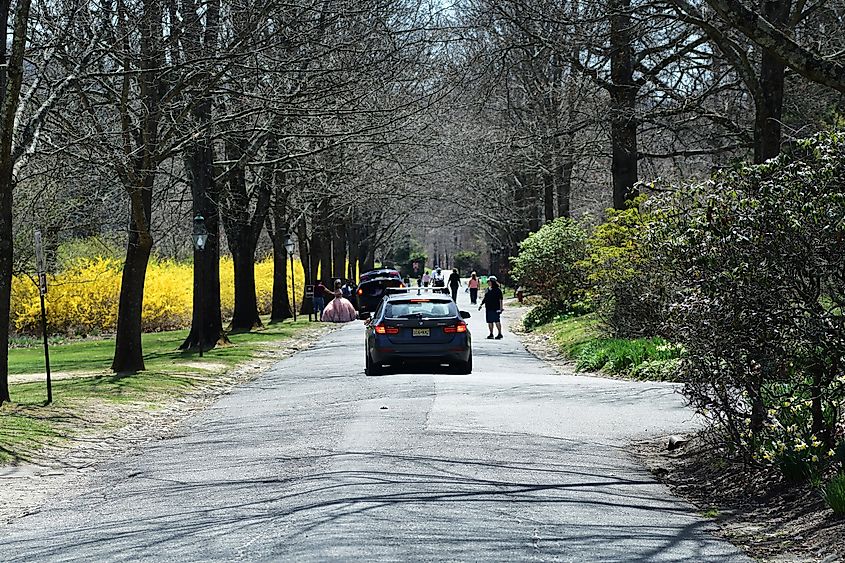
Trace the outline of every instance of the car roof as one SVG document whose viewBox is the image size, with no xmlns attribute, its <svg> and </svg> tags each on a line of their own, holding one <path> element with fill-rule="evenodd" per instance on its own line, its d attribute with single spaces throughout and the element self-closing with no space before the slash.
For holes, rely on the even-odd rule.
<svg viewBox="0 0 845 563">
<path fill-rule="evenodd" d="M 371 270 L 361 274 L 361 277 L 373 276 L 386 274 L 392 276 L 399 275 L 399 272 L 395 269 L 383 268 L 381 269 Z"/>
<path fill-rule="evenodd" d="M 384 276 L 372 277 L 362 280 L 359 285 L 364 285 L 376 282 L 383 282 L 387 281 L 392 282 L 400 282 L 401 284 L 401 279 L 394 276 L 388 276 Z"/>
<path fill-rule="evenodd" d="M 434 302 L 452 302 L 451 296 L 437 293 L 425 292 L 427 293 L 407 292 L 402 293 L 390 293 L 385 297 L 390 301 L 405 301 L 422 299 Z"/>
</svg>

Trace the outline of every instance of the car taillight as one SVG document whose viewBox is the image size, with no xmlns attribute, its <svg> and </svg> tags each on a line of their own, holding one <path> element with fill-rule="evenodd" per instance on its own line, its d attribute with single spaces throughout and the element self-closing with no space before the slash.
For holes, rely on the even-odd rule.
<svg viewBox="0 0 845 563">
<path fill-rule="evenodd" d="M 363 295 L 363 291 L 362 289 L 358 289 L 357 292 L 358 295 Z"/>
<path fill-rule="evenodd" d="M 393 327 L 382 324 L 375 325 L 375 332 L 378 334 L 389 334 L 394 335 L 400 332 L 398 327 Z"/>
<path fill-rule="evenodd" d="M 444 327 L 443 329 L 444 333 L 452 334 L 457 333 L 463 333 L 467 332 L 467 325 L 464 321 L 460 321 L 458 324 Z"/>
</svg>

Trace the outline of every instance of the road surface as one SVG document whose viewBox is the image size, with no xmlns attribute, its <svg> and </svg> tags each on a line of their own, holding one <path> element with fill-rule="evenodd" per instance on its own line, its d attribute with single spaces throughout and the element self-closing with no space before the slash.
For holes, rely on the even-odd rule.
<svg viewBox="0 0 845 563">
<path fill-rule="evenodd" d="M 327 335 L 313 348 L 289 358 L 183 425 L 177 435 L 101 467 L 93 481 L 98 484 L 84 495 L 69 495 L 3 529 L 0 559 L 16 561 L 254 560 L 645 561 L 745 561 L 735 547 L 713 537 L 713 525 L 672 495 L 624 452 L 630 440 L 692 429 L 691 415 L 671 386 L 558 374 L 528 353 L 509 331 L 503 341 L 486 341 L 483 315 L 474 310 L 470 324 L 475 340 L 475 372 L 470 376 L 424 372 L 368 378 L 363 374 L 363 332 L 359 322 Z"/>
</svg>

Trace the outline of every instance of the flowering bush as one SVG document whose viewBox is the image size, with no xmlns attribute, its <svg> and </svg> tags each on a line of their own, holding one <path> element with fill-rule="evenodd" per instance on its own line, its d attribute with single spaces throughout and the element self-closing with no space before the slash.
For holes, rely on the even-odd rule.
<svg viewBox="0 0 845 563">
<path fill-rule="evenodd" d="M 122 269 L 122 263 L 114 258 L 76 258 L 61 272 L 48 277 L 48 294 L 46 300 L 50 332 L 74 335 L 113 331 L 116 325 Z M 188 327 L 191 321 L 193 281 L 192 264 L 166 260 L 151 260 L 147 272 L 142 320 L 144 331 L 160 331 Z M 27 277 L 19 276 L 13 279 L 11 329 L 18 333 L 35 334 L 40 332 L 40 306 L 37 285 Z M 265 314 L 270 313 L 273 281 L 273 260 L 271 255 L 255 264 L 256 288 L 259 312 Z M 231 316 L 234 305 L 234 288 L 232 258 L 224 257 L 220 262 L 222 314 L 224 318 Z M 297 300 L 304 289 L 304 273 L 300 262 L 295 262 Z M 288 286 L 291 293 L 291 273 L 288 267 Z"/>
<path fill-rule="evenodd" d="M 845 255 L 842 251 L 845 229 L 845 135 L 830 133 L 805 141 L 769 163 L 726 171 L 707 183 L 681 188 L 667 204 L 674 212 L 653 227 L 661 232 L 657 250 L 662 276 L 672 279 L 673 291 L 662 336 L 685 347 L 680 369 L 690 402 L 723 429 L 728 442 L 747 459 L 778 466 L 788 479 L 823 471 L 842 439 L 845 402 Z"/>
</svg>

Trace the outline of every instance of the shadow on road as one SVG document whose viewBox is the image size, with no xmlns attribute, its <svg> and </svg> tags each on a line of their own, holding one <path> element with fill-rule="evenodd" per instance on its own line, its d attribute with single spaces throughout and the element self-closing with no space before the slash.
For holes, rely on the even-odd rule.
<svg viewBox="0 0 845 563">
<path fill-rule="evenodd" d="M 703 549 L 711 540 L 707 523 L 691 518 L 689 510 L 671 499 L 656 498 L 653 480 L 618 477 L 597 471 L 519 459 L 483 460 L 352 451 L 272 460 L 276 467 L 317 466 L 326 468 L 306 475 L 203 481 L 201 473 L 184 474 L 179 467 L 170 468 L 175 478 L 167 478 L 167 468 L 157 467 L 154 475 L 139 474 L 111 492 L 86 524 L 53 530 L 49 544 L 7 537 L 5 554 L 22 559 L 124 559 L 134 555 L 180 557 L 181 550 L 193 549 L 194 559 L 224 559 L 247 554 L 253 549 L 291 559 L 319 559 L 335 552 L 370 559 L 400 554 L 404 537 L 419 550 L 406 555 L 425 558 L 450 553 L 452 558 L 480 560 L 495 554 L 497 559 L 520 559 L 531 553 L 560 556 L 591 553 L 604 560 L 659 560 L 671 549 L 673 561 L 725 561 L 731 553 L 709 556 Z M 570 517 L 564 526 L 556 516 L 570 511 L 583 512 L 585 524 Z M 384 519 L 397 521 L 386 538 Z M 247 463 L 243 473 L 254 473 L 259 466 Z M 126 506 L 138 506 L 138 511 L 117 510 Z M 419 541 L 420 535 L 431 538 L 429 543 Z"/>
</svg>

